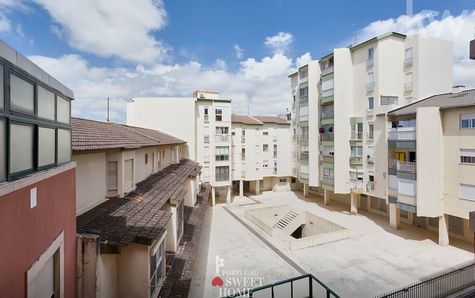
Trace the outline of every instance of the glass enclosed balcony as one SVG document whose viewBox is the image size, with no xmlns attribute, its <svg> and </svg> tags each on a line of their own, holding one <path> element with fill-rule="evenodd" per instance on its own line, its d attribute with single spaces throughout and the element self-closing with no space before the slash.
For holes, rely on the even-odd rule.
<svg viewBox="0 0 475 298">
<path fill-rule="evenodd" d="M 415 141 L 416 139 L 416 128 L 414 127 L 407 127 L 405 128 L 398 128 L 400 129 L 393 128 L 389 131 L 388 138 L 391 141 Z"/>
<path fill-rule="evenodd" d="M 323 133 L 319 136 L 321 137 L 321 141 L 334 141 L 334 134 L 332 133 Z"/>
</svg>

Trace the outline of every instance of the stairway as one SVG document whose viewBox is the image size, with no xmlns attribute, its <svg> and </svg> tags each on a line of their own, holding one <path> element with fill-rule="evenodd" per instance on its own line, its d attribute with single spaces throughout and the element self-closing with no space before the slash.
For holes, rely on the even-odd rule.
<svg viewBox="0 0 475 298">
<path fill-rule="evenodd" d="M 294 210 L 290 209 L 285 215 L 276 222 L 273 226 L 274 229 L 278 229 L 283 230 L 287 228 L 299 215 L 299 213 Z"/>
</svg>

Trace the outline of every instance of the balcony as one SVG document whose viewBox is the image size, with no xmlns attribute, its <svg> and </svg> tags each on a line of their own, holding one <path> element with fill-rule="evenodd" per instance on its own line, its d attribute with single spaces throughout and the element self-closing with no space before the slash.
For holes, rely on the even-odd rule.
<svg viewBox="0 0 475 298">
<path fill-rule="evenodd" d="M 397 175 L 397 160 L 390 159 L 389 161 L 388 159 L 388 171 L 389 173 L 387 174 L 395 176 Z"/>
<path fill-rule="evenodd" d="M 362 165 L 363 161 L 362 160 L 362 156 L 350 156 L 349 160 L 350 164 L 353 164 Z"/>
<path fill-rule="evenodd" d="M 217 174 L 215 177 L 215 181 L 219 182 L 228 181 L 229 181 L 229 173 L 225 174 Z"/>
<path fill-rule="evenodd" d="M 332 88 L 333 89 L 322 90 L 321 93 L 321 97 L 322 99 L 334 96 L 334 89 Z"/>
<path fill-rule="evenodd" d="M 404 88 L 406 92 L 408 91 L 412 91 L 413 89 L 413 83 L 411 82 L 407 82 L 404 84 Z"/>
<path fill-rule="evenodd" d="M 366 85 L 366 90 L 369 94 L 369 92 L 373 92 L 375 88 L 375 82 L 367 82 Z"/>
<path fill-rule="evenodd" d="M 322 182 L 323 184 L 333 186 L 334 184 L 334 177 L 332 176 L 323 176 L 322 178 Z"/>
<path fill-rule="evenodd" d="M 397 161 L 397 170 L 398 172 L 402 172 L 414 174 L 416 173 L 416 163 L 414 162 L 401 161 Z"/>
<path fill-rule="evenodd" d="M 326 68 L 322 69 L 321 74 L 321 76 L 324 76 L 330 74 L 334 72 L 334 68 L 332 64 L 331 66 L 327 66 Z"/>
<path fill-rule="evenodd" d="M 215 135 L 215 142 L 226 142 L 226 143 L 230 141 L 229 135 L 222 134 L 219 134 Z"/>
<path fill-rule="evenodd" d="M 412 67 L 413 63 L 413 58 L 411 57 L 407 57 L 406 59 L 405 57 L 404 66 L 407 68 Z"/>
<path fill-rule="evenodd" d="M 322 163 L 334 163 L 334 156 L 322 156 Z"/>
<path fill-rule="evenodd" d="M 374 65 L 374 58 L 370 58 L 366 60 L 366 65 L 367 69 L 369 69 L 373 67 Z"/>
<path fill-rule="evenodd" d="M 363 132 L 359 132 L 353 131 L 351 133 L 351 140 L 361 141 L 363 138 Z"/>
<path fill-rule="evenodd" d="M 413 196 L 401 194 L 399 193 L 397 197 L 398 204 L 399 203 L 400 203 L 408 205 L 416 206 L 416 196 Z"/>
<path fill-rule="evenodd" d="M 299 99 L 299 101 L 300 105 L 304 105 L 308 104 L 308 96 L 301 96 Z"/>
<path fill-rule="evenodd" d="M 303 135 L 301 136 L 300 136 L 299 140 L 301 143 L 305 143 L 308 142 L 308 135 Z"/>
<path fill-rule="evenodd" d="M 307 152 L 301 152 L 300 155 L 300 160 L 303 161 L 308 161 L 309 159 L 309 153 Z"/>
<path fill-rule="evenodd" d="M 215 155 L 215 161 L 229 161 L 229 155 Z"/>
<path fill-rule="evenodd" d="M 241 137 L 241 143 L 245 143 L 246 139 L 244 135 L 242 136 Z"/>
<path fill-rule="evenodd" d="M 332 133 L 322 133 L 321 135 L 320 133 L 321 141 L 334 141 L 334 134 Z"/>
<path fill-rule="evenodd" d="M 334 117 L 334 111 L 332 110 L 325 110 L 321 112 L 321 118 L 322 120 L 327 119 L 333 119 Z"/>
<path fill-rule="evenodd" d="M 404 130 L 394 128 L 389 131 L 388 135 L 388 139 L 391 141 L 415 141 L 416 139 L 416 131 L 415 127 L 411 127 L 413 128 L 403 128 Z"/>
</svg>

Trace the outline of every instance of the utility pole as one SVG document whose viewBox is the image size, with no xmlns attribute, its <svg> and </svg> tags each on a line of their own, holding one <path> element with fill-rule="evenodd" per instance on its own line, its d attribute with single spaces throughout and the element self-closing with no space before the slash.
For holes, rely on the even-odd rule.
<svg viewBox="0 0 475 298">
<path fill-rule="evenodd" d="M 110 99 L 111 98 L 107 97 L 107 121 L 109 124 L 110 120 Z"/>
</svg>

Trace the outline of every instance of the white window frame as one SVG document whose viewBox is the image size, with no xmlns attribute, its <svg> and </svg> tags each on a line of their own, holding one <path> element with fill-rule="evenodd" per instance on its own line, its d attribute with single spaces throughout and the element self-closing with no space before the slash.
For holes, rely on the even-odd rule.
<svg viewBox="0 0 475 298">
<path fill-rule="evenodd" d="M 459 187 L 460 191 L 459 195 L 460 199 L 472 201 L 475 201 L 475 185 L 460 183 Z"/>
</svg>

